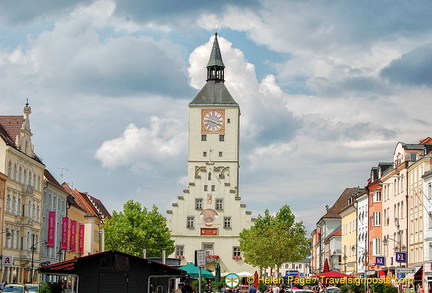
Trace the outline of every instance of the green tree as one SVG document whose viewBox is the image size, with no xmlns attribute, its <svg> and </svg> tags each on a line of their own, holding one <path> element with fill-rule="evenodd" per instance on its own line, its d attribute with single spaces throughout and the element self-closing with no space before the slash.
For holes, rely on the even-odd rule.
<svg viewBox="0 0 432 293">
<path fill-rule="evenodd" d="M 165 219 L 158 211 L 157 207 L 153 206 L 152 210 L 148 211 L 147 207 L 142 207 L 141 204 L 132 200 L 128 200 L 123 207 L 123 212 L 113 212 L 112 218 L 107 220 L 104 227 L 105 231 L 105 248 L 111 250 L 116 250 L 138 256 L 142 256 L 143 250 L 145 247 L 148 257 L 160 257 L 162 254 L 162 248 L 165 248 L 167 255 L 173 253 L 175 249 L 173 241 Z"/>
<path fill-rule="evenodd" d="M 294 262 L 302 260 L 310 253 L 310 241 L 306 236 L 306 230 L 303 222 L 296 222 L 295 217 L 288 205 L 284 205 L 276 215 L 271 215 L 267 209 L 262 217 L 260 214 L 254 224 L 250 229 L 244 229 L 240 234 L 240 248 L 243 253 L 245 262 L 261 268 L 276 267 L 278 271 L 280 266 L 286 262 Z"/>
</svg>

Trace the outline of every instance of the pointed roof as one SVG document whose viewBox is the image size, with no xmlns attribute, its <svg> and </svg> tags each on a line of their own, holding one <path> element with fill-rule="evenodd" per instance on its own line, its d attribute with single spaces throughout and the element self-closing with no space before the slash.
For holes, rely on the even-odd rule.
<svg viewBox="0 0 432 293">
<path fill-rule="evenodd" d="M 226 105 L 238 106 L 237 102 L 233 98 L 226 87 L 224 83 L 224 70 L 225 66 L 222 60 L 222 56 L 220 50 L 216 32 L 214 39 L 213 45 L 209 60 L 207 66 L 207 81 L 205 85 L 189 105 L 206 105 L 217 106 L 217 105 L 228 106 Z"/>
<path fill-rule="evenodd" d="M 215 33 L 215 36 L 212 49 L 209 60 L 207 66 L 208 67 L 218 66 L 221 67 L 225 67 L 223 62 L 222 57 L 220 50 L 219 43 L 218 45 L 217 33 Z"/>
</svg>

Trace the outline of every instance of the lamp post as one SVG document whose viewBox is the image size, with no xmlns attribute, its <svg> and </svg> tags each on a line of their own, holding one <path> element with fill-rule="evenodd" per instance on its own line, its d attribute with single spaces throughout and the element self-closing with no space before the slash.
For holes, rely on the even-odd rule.
<svg viewBox="0 0 432 293">
<path fill-rule="evenodd" d="M 358 273 L 358 267 L 359 263 L 358 258 L 358 250 L 363 250 L 361 261 L 362 261 L 362 265 L 364 269 L 364 272 L 366 272 L 366 268 L 368 264 L 368 253 L 367 249 L 361 246 L 354 244 L 351 248 L 354 253 L 355 250 L 356 264 L 356 273 Z"/>
<path fill-rule="evenodd" d="M 399 246 L 394 247 L 394 248 L 398 254 L 399 253 L 404 252 L 406 249 L 406 247 L 400 242 L 388 236 L 385 236 L 383 240 L 383 245 L 387 246 L 389 241 L 390 240 L 396 243 Z M 402 265 L 402 261 L 399 261 L 400 265 L 401 267 Z M 405 262 L 407 261 L 405 258 Z"/>
<path fill-rule="evenodd" d="M 37 250 L 36 245 L 40 243 L 44 243 L 44 241 L 39 241 L 35 243 L 35 234 L 32 234 L 32 246 L 30 247 L 31 251 L 31 265 L 30 278 L 30 282 L 33 283 L 34 271 L 34 254 L 36 250 Z"/>
</svg>

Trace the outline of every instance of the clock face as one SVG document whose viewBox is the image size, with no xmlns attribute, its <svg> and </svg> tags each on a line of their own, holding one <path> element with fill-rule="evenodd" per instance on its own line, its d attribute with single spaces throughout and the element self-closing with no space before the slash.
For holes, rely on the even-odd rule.
<svg viewBox="0 0 432 293">
<path fill-rule="evenodd" d="M 224 129 L 225 117 L 225 111 L 223 110 L 202 110 L 202 131 L 205 132 L 224 132 L 225 128 Z"/>
</svg>

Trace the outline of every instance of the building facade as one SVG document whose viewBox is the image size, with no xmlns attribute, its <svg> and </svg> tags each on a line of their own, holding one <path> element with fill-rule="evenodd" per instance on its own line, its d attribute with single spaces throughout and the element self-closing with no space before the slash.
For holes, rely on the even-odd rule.
<svg viewBox="0 0 432 293">
<path fill-rule="evenodd" d="M 29 281 L 34 274 L 34 259 L 40 259 L 40 250 L 33 249 L 41 243 L 42 218 L 41 214 L 43 185 L 42 180 L 45 167 L 41 160 L 34 153 L 31 138 L 30 119 L 31 109 L 28 102 L 24 108 L 24 115 L 14 116 L 0 116 L 0 130 L 1 134 L 0 145 L 0 171 L 8 176 L 5 188 L 5 197 L 3 209 L 4 213 L 4 229 L 9 233 L 4 233 L 2 263 L 2 279 L 10 283 Z"/>
<path fill-rule="evenodd" d="M 180 258 L 182 264 L 194 261 L 194 254 L 196 250 L 205 250 L 207 255 L 206 269 L 214 270 L 216 262 L 220 263 L 222 273 L 250 271 L 255 270 L 244 262 L 239 246 L 239 233 L 245 228 L 249 228 L 253 224 L 251 214 L 241 202 L 239 191 L 239 140 L 240 108 L 225 86 L 224 81 L 224 67 L 218 41 L 217 34 L 215 34 L 213 46 L 207 66 L 207 83 L 189 105 L 189 146 L 188 169 L 188 185 L 183 193 L 167 212 L 167 223 L 176 246 L 176 250 L 172 257 Z"/>
</svg>

